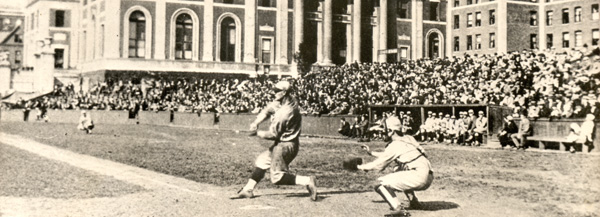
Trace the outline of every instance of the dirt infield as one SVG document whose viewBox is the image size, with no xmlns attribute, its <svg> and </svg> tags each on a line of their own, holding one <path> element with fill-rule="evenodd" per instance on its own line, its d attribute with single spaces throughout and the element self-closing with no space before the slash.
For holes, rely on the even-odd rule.
<svg viewBox="0 0 600 217">
<path fill-rule="evenodd" d="M 387 212 L 387 206 L 371 189 L 371 181 L 381 174 L 351 173 L 341 170 L 338 160 L 350 155 L 362 155 L 355 141 L 303 138 L 300 154 L 291 166 L 297 173 L 318 175 L 321 194 L 317 202 L 310 202 L 304 189 L 299 187 L 277 188 L 266 181 L 257 187 L 257 198 L 249 200 L 229 200 L 228 196 L 237 190 L 249 175 L 247 171 L 256 154 L 265 149 L 268 144 L 231 132 L 145 126 L 101 126 L 91 135 L 80 134 L 69 125 L 32 123 L 0 123 L 0 146 L 12 146 L 78 170 L 83 169 L 108 182 L 123 182 L 141 190 L 127 191 L 116 186 L 88 185 L 94 191 L 124 191 L 123 194 L 77 197 L 76 193 L 66 197 L 54 197 L 46 195 L 20 195 L 1 188 L 0 212 L 2 216 L 381 216 Z M 417 193 L 424 206 L 423 210 L 410 211 L 413 216 L 597 216 L 600 211 L 600 168 L 600 156 L 549 152 L 513 152 L 467 147 L 435 145 L 426 147 L 435 169 L 436 178 L 430 190 Z M 48 185 L 47 192 L 68 191 L 81 186 L 81 181 L 59 185 Z M 23 162 L 3 156 L 10 152 L 0 152 L 0 178 L 8 175 L 5 171 L 11 161 Z M 31 171 L 50 170 L 52 164 L 38 160 L 28 166 L 37 168 Z M 70 170 L 58 169 L 55 176 L 67 176 Z M 370 143 L 376 149 L 383 146 L 379 143 Z M 43 177 L 29 176 L 35 180 Z"/>
</svg>

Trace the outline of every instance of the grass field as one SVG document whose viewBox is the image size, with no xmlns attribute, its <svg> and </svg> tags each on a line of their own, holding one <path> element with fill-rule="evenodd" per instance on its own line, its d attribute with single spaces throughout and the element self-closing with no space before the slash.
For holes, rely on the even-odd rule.
<svg viewBox="0 0 600 217">
<path fill-rule="evenodd" d="M 50 160 L 10 146 L 0 145 L 0 163 L 2 170 L 0 170 L 0 196 L 25 197 L 69 198 L 81 199 L 85 198 L 108 197 L 114 197 L 136 192 L 143 191 L 143 188 L 120 181 L 108 177 L 95 174 L 82 169 L 72 167 L 68 165 Z M 58 176 L 55 174 L 63 174 Z"/>
<path fill-rule="evenodd" d="M 522 207 L 506 207 L 506 209 L 527 207 L 541 216 L 597 216 L 600 208 L 600 155 L 573 154 L 550 152 L 517 152 L 468 147 L 459 147 L 439 145 L 425 145 L 435 172 L 434 184 L 427 191 L 442 195 L 450 195 L 458 201 L 470 199 L 502 207 L 507 200 L 516 200 L 526 205 Z M 256 156 L 270 146 L 270 142 L 229 131 L 205 130 L 160 126 L 138 125 L 101 125 L 90 135 L 77 131 L 74 125 L 50 123 L 0 123 L 0 131 L 23 136 L 44 143 L 76 152 L 127 164 L 200 182 L 223 186 L 240 186 L 244 184 L 249 176 Z M 300 152 L 290 167 L 294 173 L 317 176 L 319 187 L 343 191 L 371 191 L 375 179 L 384 173 L 349 172 L 341 169 L 342 159 L 352 156 L 360 156 L 372 160 L 361 151 L 356 141 L 313 138 L 302 138 Z M 257 188 L 278 188 L 265 180 Z M 383 143 L 373 142 L 368 144 L 374 149 L 383 149 Z"/>
</svg>

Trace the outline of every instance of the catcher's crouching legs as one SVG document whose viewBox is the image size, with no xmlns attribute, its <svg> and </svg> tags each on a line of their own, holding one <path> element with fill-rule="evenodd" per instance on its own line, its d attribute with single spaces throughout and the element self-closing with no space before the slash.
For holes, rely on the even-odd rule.
<svg viewBox="0 0 600 217">
<path fill-rule="evenodd" d="M 385 216 L 408 216 L 410 215 L 406 210 L 401 204 L 397 198 L 394 189 L 388 186 L 382 185 L 376 185 L 375 190 L 388 204 L 389 205 L 392 212 Z"/>
</svg>

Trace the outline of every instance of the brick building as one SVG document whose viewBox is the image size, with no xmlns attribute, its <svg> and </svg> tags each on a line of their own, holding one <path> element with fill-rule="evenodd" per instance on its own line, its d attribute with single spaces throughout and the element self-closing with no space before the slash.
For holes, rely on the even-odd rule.
<svg viewBox="0 0 600 217">
<path fill-rule="evenodd" d="M 472 54 L 486 54 L 534 49 L 544 49 L 551 48 L 559 51 L 588 46 L 598 46 L 600 20 L 598 16 L 599 0 L 543 0 L 539 2 L 535 0 L 530 1 L 520 0 L 454 0 L 449 7 L 448 17 L 451 22 L 448 26 L 448 40 L 447 49 L 452 51 L 451 55 Z"/>
<path fill-rule="evenodd" d="M 23 15 L 21 11 L 17 8 L 11 7 L 0 7 L 0 52 L 7 52 L 11 68 L 15 69 L 21 67 L 23 58 L 23 30 L 22 26 L 23 22 Z"/>
</svg>

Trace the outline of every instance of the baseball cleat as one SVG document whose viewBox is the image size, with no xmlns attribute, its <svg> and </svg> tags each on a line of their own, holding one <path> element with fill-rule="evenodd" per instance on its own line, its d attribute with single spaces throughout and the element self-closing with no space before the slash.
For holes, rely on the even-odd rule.
<svg viewBox="0 0 600 217">
<path fill-rule="evenodd" d="M 310 181 L 308 185 L 306 187 L 309 192 L 310 196 L 312 201 L 316 201 L 317 199 L 316 179 L 315 177 L 316 176 L 310 176 Z"/>
<path fill-rule="evenodd" d="M 254 196 L 253 191 L 252 189 L 244 190 L 246 189 L 241 189 L 241 190 L 237 192 L 234 196 L 230 197 L 230 199 L 238 199 L 249 198 L 253 198 Z"/>
<path fill-rule="evenodd" d="M 384 215 L 384 217 L 407 217 L 411 216 L 409 212 L 401 206 L 396 207 L 398 208 L 393 209 L 391 213 Z"/>
</svg>

